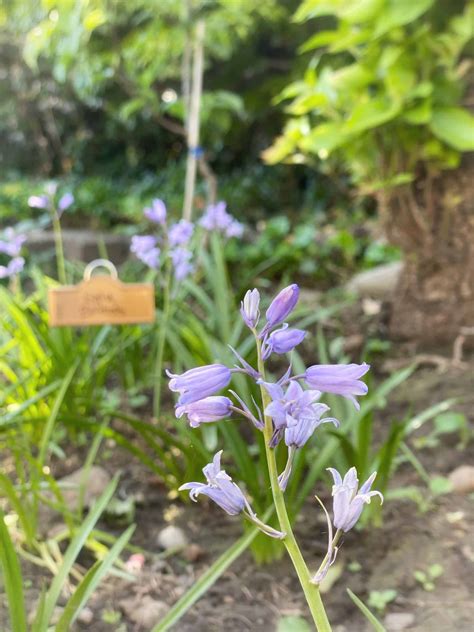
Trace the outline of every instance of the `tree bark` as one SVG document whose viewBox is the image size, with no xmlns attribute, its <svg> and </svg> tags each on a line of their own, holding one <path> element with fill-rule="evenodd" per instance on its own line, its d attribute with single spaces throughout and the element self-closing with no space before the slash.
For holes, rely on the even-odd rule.
<svg viewBox="0 0 474 632">
<path fill-rule="evenodd" d="M 463 327 L 472 327 L 474 322 L 474 161 L 472 157 L 465 157 L 459 169 L 440 173 L 435 177 L 425 173 L 411 185 L 397 190 L 389 197 L 381 200 L 382 216 L 389 240 L 399 246 L 404 251 L 405 265 L 394 297 L 389 328 L 392 339 L 416 341 L 425 346 L 435 346 L 446 343 L 452 343 Z"/>
</svg>

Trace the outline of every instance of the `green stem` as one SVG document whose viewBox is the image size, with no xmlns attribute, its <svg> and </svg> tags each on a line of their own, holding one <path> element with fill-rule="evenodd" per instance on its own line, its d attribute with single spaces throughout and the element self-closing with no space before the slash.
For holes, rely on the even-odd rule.
<svg viewBox="0 0 474 632">
<path fill-rule="evenodd" d="M 274 449 L 270 448 L 270 442 L 273 432 L 273 427 L 271 417 L 265 415 L 264 439 L 267 462 L 273 498 L 281 530 L 286 534 L 283 541 L 294 566 L 318 632 L 331 632 L 331 627 L 325 611 L 318 586 L 311 582 L 311 575 L 296 541 L 286 507 L 283 493 L 279 486 L 278 479 L 278 473 Z M 258 338 L 256 331 L 254 330 L 257 345 L 258 359 L 258 370 L 263 380 L 265 380 L 265 369 L 261 351 L 261 342 Z M 264 411 L 270 403 L 270 399 L 265 387 L 260 386 L 263 407 Z"/>
<path fill-rule="evenodd" d="M 161 407 L 161 394 L 164 354 L 167 328 L 170 315 L 170 311 L 171 303 L 170 296 L 171 276 L 172 272 L 171 267 L 168 267 L 165 282 L 163 303 L 162 320 L 157 324 L 158 328 L 158 340 L 153 373 L 154 377 L 153 404 L 153 415 L 155 419 L 159 419 Z"/>
<path fill-rule="evenodd" d="M 55 209 L 52 212 L 52 221 L 54 234 L 56 258 L 58 278 L 61 284 L 66 284 L 66 279 L 65 260 L 63 246 L 61 227 L 60 220 Z"/>
</svg>

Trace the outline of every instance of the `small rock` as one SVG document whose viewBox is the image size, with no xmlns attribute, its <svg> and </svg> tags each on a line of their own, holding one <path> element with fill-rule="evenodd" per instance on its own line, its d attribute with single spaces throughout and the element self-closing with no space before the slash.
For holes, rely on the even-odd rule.
<svg viewBox="0 0 474 632">
<path fill-rule="evenodd" d="M 158 623 L 168 611 L 168 607 L 166 603 L 155 599 L 148 594 L 143 596 L 137 596 L 127 599 L 121 601 L 119 605 L 130 621 L 148 630 Z"/>
<path fill-rule="evenodd" d="M 198 545 L 193 543 L 185 547 L 183 554 L 183 557 L 188 561 L 192 563 L 204 557 L 205 553 L 204 549 Z"/>
<path fill-rule="evenodd" d="M 388 614 L 385 618 L 385 625 L 388 632 L 400 632 L 407 629 L 413 625 L 415 621 L 415 616 L 411 613 L 403 612 L 398 613 L 392 613 Z"/>
<path fill-rule="evenodd" d="M 452 485 L 453 492 L 461 493 L 468 493 L 474 491 L 474 466 L 466 465 L 461 465 L 455 469 L 449 474 L 448 478 Z"/>
<path fill-rule="evenodd" d="M 85 624 L 90 624 L 94 618 L 94 614 L 92 610 L 88 607 L 84 607 L 80 612 L 77 618 L 81 622 Z"/>
<path fill-rule="evenodd" d="M 371 269 L 357 274 L 351 279 L 347 285 L 348 290 L 355 293 L 360 296 L 366 296 L 377 299 L 383 299 L 390 298 L 398 282 L 403 266 L 403 262 L 394 262 L 375 267 Z"/>
<path fill-rule="evenodd" d="M 79 503 L 80 489 L 84 484 L 84 505 L 86 508 L 92 505 L 95 500 L 102 494 L 112 478 L 102 466 L 93 465 L 88 472 L 81 468 L 62 478 L 58 482 L 61 488 L 66 506 L 72 511 L 76 510 Z"/>
<path fill-rule="evenodd" d="M 158 546 L 164 550 L 177 549 L 181 549 L 186 547 L 188 543 L 187 537 L 182 529 L 173 525 L 169 525 L 159 532 L 157 539 Z"/>
</svg>

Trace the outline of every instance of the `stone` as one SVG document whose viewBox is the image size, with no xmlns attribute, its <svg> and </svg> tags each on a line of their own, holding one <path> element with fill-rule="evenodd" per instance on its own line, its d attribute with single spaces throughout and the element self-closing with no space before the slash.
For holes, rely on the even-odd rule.
<svg viewBox="0 0 474 632">
<path fill-rule="evenodd" d="M 177 526 L 169 525 L 159 532 L 157 539 L 158 546 L 165 550 L 178 549 L 182 549 L 186 547 L 188 543 L 188 540 L 183 530 Z"/>
<path fill-rule="evenodd" d="M 62 478 L 58 482 L 62 492 L 66 506 L 72 511 L 77 509 L 79 502 L 80 491 L 81 485 L 84 485 L 84 493 L 83 500 L 85 509 L 90 507 L 97 498 L 100 497 L 111 480 L 111 478 L 107 471 L 102 467 L 94 464 L 87 473 L 87 477 L 83 467 Z"/>
<path fill-rule="evenodd" d="M 449 481 L 451 482 L 453 491 L 459 493 L 469 493 L 474 491 L 474 466 L 466 465 L 460 465 L 451 472 L 448 477 Z"/>
<path fill-rule="evenodd" d="M 386 616 L 384 622 L 387 632 L 401 632 L 410 628 L 414 624 L 415 620 L 414 614 L 406 612 L 400 612 L 398 613 L 391 613 Z"/>
<path fill-rule="evenodd" d="M 396 287 L 403 268 L 403 262 L 393 262 L 378 266 L 366 271 L 356 274 L 348 283 L 346 287 L 348 291 L 363 297 L 369 297 L 373 299 L 390 299 Z"/>
<path fill-rule="evenodd" d="M 78 621 L 79 621 L 85 624 L 90 624 L 94 618 L 94 614 L 92 610 L 88 607 L 84 607 L 80 612 L 77 617 Z"/>
<path fill-rule="evenodd" d="M 124 613 L 131 621 L 147 630 L 149 630 L 161 620 L 168 610 L 168 606 L 165 602 L 157 600 L 148 595 L 138 596 L 122 600 L 119 605 Z"/>
</svg>

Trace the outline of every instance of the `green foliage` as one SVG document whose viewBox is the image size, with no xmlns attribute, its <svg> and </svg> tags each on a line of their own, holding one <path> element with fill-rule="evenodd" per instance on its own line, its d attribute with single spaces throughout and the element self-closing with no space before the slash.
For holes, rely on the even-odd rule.
<svg viewBox="0 0 474 632">
<path fill-rule="evenodd" d="M 347 587 L 347 592 L 349 596 L 353 602 L 361 612 L 371 625 L 375 632 L 386 632 L 385 628 L 382 624 L 377 618 L 369 609 L 359 597 L 348 588 Z"/>
<path fill-rule="evenodd" d="M 368 604 L 371 608 L 373 608 L 379 612 L 379 614 L 383 614 L 388 604 L 395 600 L 397 596 L 397 591 L 394 589 L 388 589 L 380 591 L 371 591 L 369 595 Z"/>
<path fill-rule="evenodd" d="M 467 71 L 466 47 L 472 38 L 473 6 L 471 2 L 439 5 L 432 0 L 352 0 L 346 1 L 304 0 L 294 17 L 298 22 L 315 19 L 318 32 L 301 48 L 305 52 L 316 50 L 302 78 L 285 89 L 279 98 L 292 100 L 287 110 L 290 117 L 283 134 L 264 155 L 270 164 L 283 160 L 310 161 L 314 158 L 331 163 L 342 163 L 365 191 L 402 184 L 413 178 L 416 165 L 421 161 L 433 169 L 445 169 L 458 165 L 460 153 L 474 148 L 474 118 L 461 106 Z"/>
<path fill-rule="evenodd" d="M 438 563 L 436 563 L 427 567 L 426 571 L 418 570 L 414 571 L 413 575 L 416 581 L 420 583 L 425 591 L 430 592 L 435 589 L 435 581 L 444 574 L 444 569 L 442 565 Z"/>
</svg>

